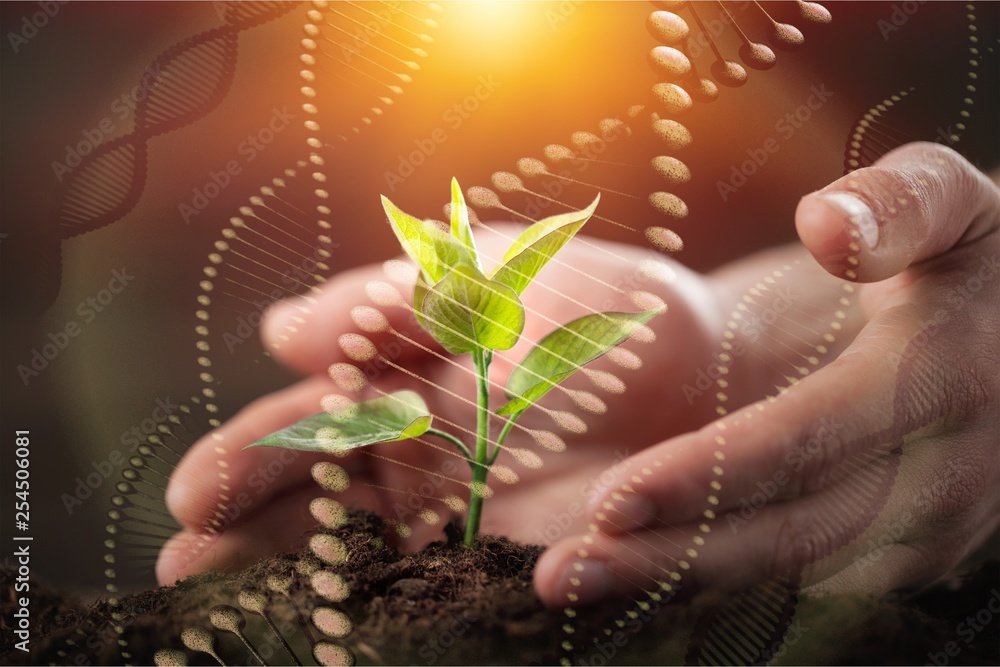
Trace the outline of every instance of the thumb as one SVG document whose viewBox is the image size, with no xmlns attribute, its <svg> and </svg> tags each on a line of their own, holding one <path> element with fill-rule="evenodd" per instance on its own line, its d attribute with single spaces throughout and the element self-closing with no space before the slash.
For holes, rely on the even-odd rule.
<svg viewBox="0 0 1000 667">
<path fill-rule="evenodd" d="M 803 198 L 796 209 L 796 225 L 799 236 L 817 261 L 828 271 L 836 276 L 860 282 L 877 282 L 896 275 L 911 265 L 938 256 L 956 246 L 972 242 L 996 230 L 1000 224 L 1000 190 L 983 174 L 952 149 L 933 143 L 911 143 L 889 152 L 872 166 L 860 169 Z"/>
</svg>

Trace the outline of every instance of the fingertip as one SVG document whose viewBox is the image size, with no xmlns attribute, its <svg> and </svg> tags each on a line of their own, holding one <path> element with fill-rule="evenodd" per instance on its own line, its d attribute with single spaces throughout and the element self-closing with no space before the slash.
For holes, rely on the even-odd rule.
<svg viewBox="0 0 1000 667">
<path fill-rule="evenodd" d="M 183 525 L 185 524 L 181 517 L 185 515 L 187 511 L 186 494 L 185 490 L 181 488 L 182 484 L 179 480 L 177 476 L 172 474 L 168 480 L 164 498 L 167 509 L 174 518 Z"/>
<path fill-rule="evenodd" d="M 871 166 L 857 169 L 818 192 L 808 195 L 801 200 L 796 212 L 796 225 L 800 238 L 821 265 L 836 276 L 861 282 L 876 282 L 895 276 L 911 265 L 939 256 L 959 243 L 974 241 L 997 230 L 1000 220 L 996 213 L 1000 204 L 1000 190 L 981 172 L 950 148 L 928 143 L 911 143 L 890 151 Z"/>
<path fill-rule="evenodd" d="M 820 265 L 834 276 L 857 279 L 861 256 L 868 253 L 878 245 L 880 238 L 878 223 L 874 214 L 866 202 L 853 193 L 842 191 L 826 191 L 809 194 L 800 200 L 795 215 L 796 228 L 800 239 Z"/>
<path fill-rule="evenodd" d="M 587 552 L 569 543 L 560 543 L 544 553 L 536 564 L 534 581 L 536 592 L 545 605 L 551 609 L 561 609 L 589 605 L 604 600 L 613 593 L 613 585 L 612 576 L 604 562 L 586 557 Z"/>
<path fill-rule="evenodd" d="M 554 545 L 541 554 L 535 566 L 533 581 L 536 593 L 548 608 L 558 608 L 563 600 L 558 600 L 555 591 L 558 575 L 562 568 L 561 562 L 563 559 L 559 545 Z"/>
<path fill-rule="evenodd" d="M 172 585 L 192 574 L 200 572 L 206 569 L 199 566 L 199 560 L 210 552 L 209 546 L 212 540 L 212 536 L 185 530 L 169 538 L 158 553 L 155 569 L 156 581 L 162 586 Z"/>
</svg>

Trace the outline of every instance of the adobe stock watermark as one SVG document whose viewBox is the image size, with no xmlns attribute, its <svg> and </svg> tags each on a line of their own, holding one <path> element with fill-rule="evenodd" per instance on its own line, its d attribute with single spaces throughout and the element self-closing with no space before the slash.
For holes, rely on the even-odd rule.
<svg viewBox="0 0 1000 667">
<path fill-rule="evenodd" d="M 922 321 L 918 330 L 900 354 L 893 349 L 886 354 L 897 364 L 905 360 L 912 361 L 934 338 L 952 318 L 954 314 L 963 309 L 1000 274 L 1000 256 L 994 255 L 987 257 L 982 257 L 978 265 L 969 269 L 971 274 L 964 282 L 950 289 L 945 295 L 946 306 L 937 309 L 931 317 Z"/>
<path fill-rule="evenodd" d="M 398 162 L 396 170 L 384 172 L 384 178 L 389 191 L 393 192 L 411 176 L 436 152 L 437 148 L 448 140 L 450 131 L 455 132 L 481 107 L 482 103 L 489 99 L 503 83 L 494 79 L 493 74 L 479 76 L 472 94 L 453 104 L 442 113 L 441 118 L 446 127 L 437 126 L 427 136 L 413 140 L 414 149 L 406 153 L 401 153 L 397 156 Z"/>
<path fill-rule="evenodd" d="M 234 328 L 223 333 L 222 340 L 230 354 L 234 353 L 238 347 L 255 335 L 263 321 L 265 312 L 271 305 L 287 296 L 288 292 L 307 284 L 307 281 L 314 280 L 320 263 L 329 259 L 332 255 L 332 251 L 338 249 L 341 245 L 324 236 L 318 246 L 314 248 L 312 257 L 305 257 L 297 266 L 287 269 L 282 273 L 281 282 L 287 289 L 275 288 L 264 298 L 253 300 L 254 309 L 250 313 L 238 316 Z"/>
<path fill-rule="evenodd" d="M 594 135 L 598 140 L 588 142 L 578 149 L 578 157 L 568 159 L 576 163 L 576 178 L 584 172 L 620 137 L 629 133 L 629 127 L 617 117 L 610 120 L 613 121 L 602 127 L 600 136 Z M 537 197 L 527 197 L 523 213 L 530 218 L 539 218 L 544 210 L 553 204 L 553 200 L 558 200 L 565 188 L 565 182 L 573 180 L 574 172 L 564 168 L 557 172 L 551 172 L 552 178 L 545 179 L 538 185 L 538 189 L 543 192 L 549 199 L 542 198 L 539 202 Z"/>
<path fill-rule="evenodd" d="M 564 0 L 554 9 L 546 9 L 545 14 L 545 18 L 551 31 L 555 31 L 560 25 L 568 20 L 586 0 Z"/>
<path fill-rule="evenodd" d="M 739 511 L 726 512 L 726 520 L 731 530 L 735 534 L 752 520 L 762 508 L 778 495 L 779 491 L 792 480 L 792 475 L 783 467 L 774 471 L 770 478 L 756 482 L 757 491 L 748 496 L 741 497 L 738 503 Z M 784 463 L 795 473 L 800 472 L 811 459 L 825 449 L 828 444 L 836 439 L 845 426 L 835 417 L 823 417 L 811 436 L 788 451 L 784 457 Z"/>
<path fill-rule="evenodd" d="M 611 663 L 628 644 L 632 638 L 638 635 L 647 624 L 654 619 L 667 604 L 685 588 L 677 582 L 672 584 L 669 591 L 659 594 L 658 599 L 651 598 L 648 602 L 639 600 L 627 615 L 628 621 L 618 629 L 606 635 L 606 639 L 594 638 L 590 647 L 592 651 L 589 656 L 581 657 L 575 660 L 574 664 L 596 667 L 603 667 Z"/>
<path fill-rule="evenodd" d="M 373 44 L 374 40 L 380 36 L 387 26 L 392 25 L 394 15 L 402 11 L 401 3 L 397 1 L 386 3 L 378 3 L 382 6 L 373 6 L 365 10 L 372 18 L 362 23 L 354 21 L 350 44 L 346 42 L 338 42 L 344 63 L 350 63 L 352 59 Z"/>
<path fill-rule="evenodd" d="M 23 17 L 19 30 L 7 32 L 7 39 L 15 55 L 19 53 L 20 49 L 36 36 L 42 29 L 48 25 L 50 20 L 58 14 L 63 5 L 67 4 L 70 0 L 40 0 L 36 3 L 39 10 L 28 16 Z"/>
<path fill-rule="evenodd" d="M 191 200 L 178 204 L 178 210 L 185 224 L 190 224 L 191 219 L 197 216 L 232 183 L 233 178 L 242 173 L 244 166 L 254 161 L 276 138 L 282 132 L 287 128 L 296 116 L 285 106 L 280 110 L 274 106 L 270 117 L 257 131 L 249 135 L 237 145 L 236 151 L 237 157 L 227 161 L 220 171 L 209 170 L 207 180 L 203 185 L 193 188 Z"/>
<path fill-rule="evenodd" d="M 880 19 L 875 23 L 884 41 L 888 41 L 892 35 L 904 26 L 908 21 L 920 8 L 928 0 L 920 0 L 892 4 L 888 18 Z"/>
<path fill-rule="evenodd" d="M 693 60 L 698 59 L 706 50 L 712 47 L 712 38 L 718 39 L 725 32 L 726 28 L 732 26 L 734 21 L 733 14 L 734 9 L 742 12 L 747 10 L 753 3 L 746 1 L 741 2 L 727 2 L 724 6 L 730 11 L 722 12 L 716 17 L 709 18 L 704 21 L 705 29 L 697 31 L 697 35 L 693 35 L 688 38 L 687 45 L 689 58 Z"/>
<path fill-rule="evenodd" d="M 728 201 L 729 197 L 741 188 L 769 161 L 770 157 L 780 150 L 781 144 L 776 136 L 770 136 L 763 141 L 760 146 L 746 149 L 747 159 L 737 164 L 731 165 L 729 178 L 724 181 L 720 180 L 716 182 L 716 187 L 722 202 Z M 826 89 L 825 84 L 811 86 L 809 95 L 803 103 L 774 122 L 774 131 L 782 141 L 788 141 L 833 97 L 834 93 Z"/>
<path fill-rule="evenodd" d="M 751 342 L 756 342 L 762 335 L 766 335 L 773 324 L 780 320 L 781 316 L 796 304 L 802 298 L 787 286 L 770 290 L 773 295 L 769 306 L 758 313 L 747 311 L 742 312 L 741 317 L 740 333 Z"/>
<path fill-rule="evenodd" d="M 944 464 L 954 475 L 945 477 L 939 469 L 932 483 L 921 485 L 908 506 L 876 536 L 869 539 L 866 544 L 868 550 L 864 555 L 854 556 L 853 563 L 859 574 L 880 561 L 892 546 L 901 542 L 908 529 L 916 524 L 917 519 L 932 511 L 940 498 L 946 498 L 952 496 L 947 487 L 967 477 L 970 472 L 959 467 L 949 458 L 944 458 Z"/>
<path fill-rule="evenodd" d="M 72 663 L 79 667 L 84 667 L 94 664 L 90 659 L 94 656 L 101 656 L 108 647 L 113 645 L 121 646 L 117 643 L 121 640 L 120 629 L 124 627 L 129 627 L 132 622 L 146 613 L 146 608 L 139 604 L 132 604 L 126 596 L 115 607 L 115 617 L 102 624 L 98 630 L 89 630 L 85 641 L 81 640 L 79 646 L 81 650 L 76 653 Z M 86 652 L 81 649 L 86 646 Z"/>
<path fill-rule="evenodd" d="M 600 307 L 602 311 L 620 310 L 624 302 L 632 303 L 626 295 L 630 292 L 637 292 L 650 291 L 653 287 L 670 285 L 676 278 L 676 272 L 666 263 L 661 255 L 655 251 L 646 249 L 647 259 L 641 260 L 635 264 L 635 268 L 629 273 L 624 275 L 611 284 L 616 293 L 616 297 L 609 297 L 602 302 Z"/>
<path fill-rule="evenodd" d="M 90 465 L 93 470 L 84 476 L 78 476 L 75 480 L 75 486 L 72 493 L 63 492 L 59 498 L 70 516 L 80 507 L 118 470 L 125 466 L 129 455 L 134 455 L 147 437 L 157 432 L 158 427 L 179 409 L 180 405 L 172 402 L 168 396 L 155 399 L 154 407 L 149 416 L 122 433 L 119 439 L 120 446 L 110 450 L 106 456 L 100 460 L 93 460 Z"/>
<path fill-rule="evenodd" d="M 464 614 L 452 616 L 452 620 L 448 627 L 435 637 L 431 638 L 417 650 L 417 654 L 422 660 L 421 664 L 433 665 L 445 655 L 448 651 L 469 629 L 473 623 L 480 619 L 472 618 Z"/>
<path fill-rule="evenodd" d="M 584 515 L 587 505 L 598 497 L 603 489 L 608 488 L 615 479 L 630 467 L 629 450 L 616 451 L 613 463 L 599 475 L 592 478 L 579 487 L 577 494 L 582 501 L 573 501 L 568 504 L 564 511 L 553 511 L 548 513 L 550 521 L 544 528 L 536 529 L 534 534 L 539 544 L 550 544 L 559 540 L 570 530 L 577 519 Z"/>
<path fill-rule="evenodd" d="M 785 287 L 769 290 L 773 295 L 769 306 L 759 312 L 741 311 L 739 333 L 750 342 L 756 342 L 762 335 L 766 335 L 769 330 L 801 297 L 790 288 Z M 705 368 L 698 370 L 692 383 L 686 383 L 680 387 L 688 406 L 693 405 L 695 400 L 714 387 L 716 382 L 730 371 L 736 360 L 743 356 L 748 349 L 742 340 L 738 339 L 731 343 L 730 349 L 723 352 L 715 352 L 712 356 L 713 361 Z"/>
<path fill-rule="evenodd" d="M 79 142 L 65 145 L 65 154 L 62 161 L 55 160 L 50 164 L 58 182 L 62 182 L 64 178 L 83 163 L 83 159 L 95 151 L 106 139 L 114 134 L 122 123 L 133 115 L 138 104 L 146 99 L 151 91 L 155 90 L 169 74 L 160 70 L 159 60 L 154 66 L 147 67 L 139 83 L 130 90 L 116 97 L 110 104 L 108 112 L 92 127 L 83 130 Z"/>
<path fill-rule="evenodd" d="M 25 363 L 19 364 L 16 369 L 23 384 L 27 387 L 32 379 L 39 376 L 70 344 L 82 331 L 83 327 L 94 321 L 131 282 L 136 277 L 128 273 L 127 268 L 112 270 L 107 286 L 80 302 L 75 311 L 80 319 L 71 319 L 58 329 L 47 334 L 48 341 L 38 347 L 32 349 L 30 359 Z"/>
</svg>

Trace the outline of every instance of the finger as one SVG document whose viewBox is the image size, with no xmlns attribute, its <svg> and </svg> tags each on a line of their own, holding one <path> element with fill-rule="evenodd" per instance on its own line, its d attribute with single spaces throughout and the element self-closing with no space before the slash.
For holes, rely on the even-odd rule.
<svg viewBox="0 0 1000 667">
<path fill-rule="evenodd" d="M 764 580 L 778 580 L 818 592 L 860 591 L 877 595 L 904 587 L 922 586 L 947 573 L 992 531 L 998 523 L 997 502 L 988 500 L 988 480 L 995 478 L 996 458 L 990 447 L 975 447 L 975 442 L 988 442 L 996 421 L 987 420 L 974 435 L 964 432 L 943 437 L 932 428 L 924 436 L 907 441 L 905 457 L 902 450 L 889 451 L 811 495 L 789 502 L 755 501 L 736 512 L 714 512 L 697 522 L 670 524 L 654 519 L 637 531 L 615 523 L 617 513 L 608 510 L 591 528 L 592 534 L 560 542 L 541 557 L 535 580 L 540 597 L 553 608 L 594 603 L 614 593 L 635 595 L 639 591 L 667 593 L 708 587 L 740 590 Z"/>
<path fill-rule="evenodd" d="M 843 491 L 830 489 L 797 502 L 766 506 L 742 525 L 734 525 L 725 517 L 673 525 L 658 523 L 653 528 L 609 534 L 601 531 L 563 540 L 542 555 L 536 568 L 535 583 L 540 597 L 549 607 L 582 606 L 615 596 L 637 596 L 639 592 L 669 594 L 682 590 L 697 592 L 706 589 L 741 590 L 763 581 L 780 580 L 797 587 L 815 584 L 846 566 L 841 561 L 832 562 L 831 554 L 843 553 L 845 530 L 861 538 L 871 526 L 853 526 L 854 518 L 836 511 Z"/>
<path fill-rule="evenodd" d="M 409 266 L 400 260 L 391 260 L 384 265 L 372 265 L 344 272 L 333 278 L 314 294 L 279 302 L 268 311 L 261 326 L 263 340 L 272 353 L 284 363 L 305 374 L 325 373 L 332 363 L 356 361 L 339 343 L 341 335 L 360 333 L 371 342 L 380 355 L 399 361 L 422 353 L 410 340 L 429 346 L 432 341 L 412 316 L 412 281 L 407 288 L 398 286 L 407 280 Z M 390 283 L 387 274 L 393 274 L 396 280 Z"/>
<path fill-rule="evenodd" d="M 618 515 L 616 521 L 633 529 L 655 518 L 670 522 L 691 520 L 710 505 L 716 512 L 755 503 L 795 499 L 813 492 L 867 464 L 867 460 L 903 446 L 903 438 L 924 428 L 945 429 L 943 418 L 974 420 L 997 378 L 986 353 L 974 346 L 953 344 L 973 331 L 994 332 L 1000 320 L 981 282 L 975 296 L 956 303 L 947 286 L 967 283 L 967 266 L 979 270 L 972 245 L 949 253 L 955 260 L 951 269 L 943 266 L 918 289 L 900 293 L 893 308 L 879 313 L 839 359 L 800 381 L 773 400 L 761 401 L 693 434 L 675 438 L 630 458 L 627 469 L 615 471 L 608 487 L 591 508 L 595 512 L 610 505 Z M 640 483 L 631 481 L 645 469 L 656 474 Z M 631 492 L 621 493 L 622 484 L 633 487 Z"/>
<path fill-rule="evenodd" d="M 244 516 L 253 514 L 271 498 L 281 493 L 289 486 L 308 478 L 311 464 L 329 457 L 321 454 L 276 448 L 256 448 L 243 451 L 244 447 L 321 410 L 321 398 L 334 388 L 326 378 L 312 378 L 251 403 L 225 424 L 201 438 L 185 455 L 170 478 L 166 493 L 167 508 L 183 526 L 202 532 L 224 517 L 227 508 L 246 497 L 254 498 L 254 505 Z"/>
<path fill-rule="evenodd" d="M 656 576 L 643 562 L 655 562 L 662 572 L 669 566 L 636 536 L 662 535 L 660 551 L 677 560 L 685 555 L 680 545 L 691 547 L 693 534 L 705 540 L 705 550 L 698 549 L 700 568 L 718 576 L 718 582 L 747 583 L 742 577 L 773 576 L 792 565 L 812 562 L 838 550 L 868 531 L 883 511 L 898 480 L 898 463 L 904 438 L 920 431 L 921 437 L 935 436 L 945 427 L 941 416 L 970 414 L 959 399 L 947 406 L 922 399 L 932 391 L 955 397 L 970 395 L 962 383 L 970 382 L 955 370 L 962 364 L 937 364 L 932 361 L 941 357 L 941 340 L 926 342 L 912 354 L 901 347 L 894 358 L 872 341 L 910 341 L 904 321 L 877 322 L 846 356 L 799 383 L 774 401 L 764 401 L 694 433 L 639 453 L 609 472 L 611 479 L 589 508 L 594 530 L 607 546 L 605 559 L 623 561 L 612 574 L 633 586 L 642 583 L 621 570 L 632 567 L 638 577 Z M 564 559 L 543 569 L 539 586 L 550 586 L 549 600 L 563 592 L 553 582 L 557 569 L 565 581 L 566 547 L 558 547 Z M 752 520 L 755 525 L 736 541 L 734 529 Z M 605 574 L 597 573 L 595 591 L 610 580 Z M 703 526 L 711 530 L 712 537 L 696 535 Z M 683 535 L 671 533 L 673 526 L 687 527 Z M 739 555 L 739 567 L 734 568 L 733 555 Z M 910 360 L 896 368 L 898 358 Z M 726 569 L 743 570 L 738 577 Z M 774 549 L 790 549 L 786 555 Z"/>
<path fill-rule="evenodd" d="M 965 318 L 952 317 L 927 336 L 924 325 L 942 304 L 925 296 L 920 302 L 903 303 L 871 323 L 842 358 L 800 382 L 773 401 L 763 401 L 695 433 L 675 439 L 630 458 L 617 471 L 590 509 L 595 531 L 606 547 L 605 559 L 623 561 L 611 573 L 633 587 L 669 570 L 663 559 L 638 542 L 641 536 L 656 535 L 664 545 L 660 550 L 676 559 L 684 557 L 678 546 L 692 543 L 693 527 L 710 527 L 712 537 L 704 536 L 705 549 L 698 549 L 698 567 L 712 574 L 713 582 L 745 583 L 743 575 L 762 577 L 783 572 L 768 565 L 816 563 L 802 579 L 805 585 L 834 574 L 842 581 L 894 587 L 912 580 L 920 560 L 892 558 L 893 571 L 876 574 L 860 567 L 855 574 L 841 574 L 851 563 L 842 559 L 862 549 L 881 516 L 900 516 L 920 490 L 936 488 L 947 463 L 971 457 L 980 438 L 987 443 L 996 421 L 977 415 L 984 397 L 975 369 L 981 353 L 950 344 L 970 327 Z M 921 552 L 924 571 L 944 572 L 950 554 L 932 546 L 941 542 L 940 522 L 952 526 L 966 523 L 982 500 L 982 486 L 971 483 L 983 477 L 988 466 L 979 463 L 935 492 L 922 519 L 939 522 L 932 534 L 897 530 L 892 539 L 911 538 L 918 544 L 931 544 Z M 549 558 L 564 557 L 542 569 L 541 585 L 550 587 L 547 599 L 563 601 L 553 578 L 568 565 L 567 547 L 559 546 Z M 907 483 L 898 466 L 906 442 L 907 452 L 919 454 L 920 484 Z M 611 580 L 604 571 L 587 564 L 597 591 Z M 734 533 L 751 519 L 755 524 L 746 538 L 727 540 L 726 529 Z M 946 563 L 938 570 L 927 566 L 932 554 Z M 956 535 L 950 544 L 969 545 L 970 537 Z M 909 494 L 892 506 L 892 493 L 902 490 Z M 990 323 L 997 315 L 978 312 L 980 322 Z M 689 527 L 682 534 L 670 535 L 673 526 Z M 959 436 L 949 424 L 965 424 Z M 659 562 L 659 573 L 642 565 Z M 981 462 L 996 459 L 978 452 Z M 826 418 L 827 435 L 820 431 Z"/>
<path fill-rule="evenodd" d="M 1000 190 L 985 176 L 952 149 L 934 143 L 912 143 L 891 151 L 870 167 L 860 169 L 801 199 L 796 212 L 796 225 L 800 238 L 820 264 L 834 275 L 862 282 L 875 282 L 894 276 L 913 264 L 935 257 L 958 245 L 969 243 L 997 230 L 1000 225 Z"/>
<path fill-rule="evenodd" d="M 658 521 L 674 524 L 695 520 L 708 509 L 718 513 L 744 505 L 795 499 L 814 493 L 867 464 L 871 457 L 901 443 L 907 424 L 904 420 L 894 422 L 894 366 L 882 350 L 864 346 L 804 379 L 775 399 L 762 401 L 701 429 L 642 451 L 606 473 L 607 484 L 591 503 L 588 510 L 602 528 L 612 534 L 647 526 Z M 606 527 L 598 514 L 609 516 Z"/>
<path fill-rule="evenodd" d="M 162 547 L 157 559 L 156 572 L 158 582 L 166 586 L 195 573 L 241 569 L 275 553 L 291 551 L 301 547 L 318 525 L 310 510 L 312 500 L 327 495 L 311 480 L 307 480 L 279 497 L 265 503 L 258 503 L 256 499 L 251 499 L 246 507 L 237 507 L 236 512 L 226 517 L 226 522 L 208 532 L 189 528 L 175 535 Z M 332 496 L 340 503 L 349 507 L 360 506 L 382 514 L 386 510 L 378 493 L 365 485 L 368 475 L 359 475 L 351 479 L 349 492 Z M 240 521 L 241 514 L 250 509 L 255 509 L 254 520 Z"/>
<path fill-rule="evenodd" d="M 553 607 L 589 604 L 611 595 L 635 595 L 639 591 L 669 593 L 684 590 L 697 592 L 709 587 L 724 590 L 744 589 L 764 581 L 780 581 L 797 588 L 815 585 L 853 568 L 855 580 L 897 586 L 911 571 L 875 574 L 870 571 L 883 569 L 882 556 L 892 548 L 908 540 L 916 540 L 934 525 L 931 497 L 917 509 L 914 502 L 920 487 L 913 482 L 926 476 L 925 463 L 913 459 L 899 477 L 903 480 L 885 491 L 890 497 L 878 507 L 877 516 L 866 516 L 866 501 L 857 502 L 858 488 L 876 474 L 883 461 L 877 461 L 821 491 L 793 502 L 773 503 L 751 508 L 749 513 L 720 513 L 696 522 L 672 524 L 656 520 L 647 528 L 632 531 L 618 525 L 616 531 L 600 530 L 562 541 L 540 557 L 535 580 L 541 597 Z M 608 513 L 604 526 L 614 521 L 614 513 Z"/>
<path fill-rule="evenodd" d="M 907 445 L 899 476 L 882 520 L 874 524 L 847 548 L 831 557 L 828 566 L 812 580 L 817 582 L 809 588 L 810 592 L 823 594 L 862 591 L 877 595 L 900 589 L 915 589 L 928 584 L 951 571 L 992 534 L 1000 522 L 1000 497 L 990 492 L 1000 471 L 1000 462 L 995 453 L 996 420 L 987 420 L 946 438 L 926 438 Z"/>
</svg>

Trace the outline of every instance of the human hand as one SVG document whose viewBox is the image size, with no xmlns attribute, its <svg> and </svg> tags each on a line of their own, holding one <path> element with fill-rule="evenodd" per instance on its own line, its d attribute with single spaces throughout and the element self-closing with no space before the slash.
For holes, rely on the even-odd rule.
<svg viewBox="0 0 1000 667">
<path fill-rule="evenodd" d="M 402 542 L 411 549 L 441 534 L 439 520 L 452 510 L 441 499 L 468 497 L 466 465 L 456 452 L 427 438 L 356 450 L 345 458 L 272 448 L 242 449 L 248 444 L 320 410 L 324 395 L 346 393 L 355 400 L 405 388 L 420 392 L 437 420 L 470 428 L 474 423 L 474 381 L 471 368 L 446 355 L 418 326 L 406 304 L 381 307 L 390 329 L 363 334 L 381 353 L 373 363 L 358 362 L 372 386 L 347 393 L 327 376 L 331 367 L 356 376 L 345 364 L 353 363 L 337 340 L 360 332 L 352 317 L 374 318 L 370 294 L 392 293 L 382 265 L 342 273 L 328 284 L 313 304 L 300 300 L 272 309 L 261 330 L 266 343 L 279 360 L 312 377 L 257 401 L 193 446 L 172 476 L 167 493 L 168 507 L 185 528 L 162 548 L 156 573 L 163 584 L 208 568 L 235 567 L 298 544 L 316 521 L 308 514 L 309 501 L 322 493 L 309 477 L 312 463 L 329 459 L 349 470 L 352 486 L 336 498 L 346 505 L 355 503 L 407 524 L 412 533 Z M 591 481 L 604 468 L 669 434 L 688 431 L 711 417 L 682 404 L 680 395 L 662 401 L 654 412 L 638 397 L 659 395 L 666 374 L 694 374 L 693 361 L 709 353 L 716 297 L 699 277 L 652 251 L 578 238 L 571 243 L 522 296 L 528 315 L 521 341 L 513 350 L 496 353 L 491 369 L 492 390 L 500 400 L 505 378 L 534 342 L 556 326 L 593 310 L 638 310 L 628 295 L 635 289 L 652 292 L 667 303 L 668 313 L 649 322 L 657 338 L 655 356 L 634 343 L 628 347 L 642 354 L 642 370 L 623 370 L 604 359 L 582 372 L 607 389 L 596 406 L 591 384 L 581 377 L 556 390 L 518 422 L 493 469 L 490 484 L 495 494 L 486 505 L 482 530 L 532 542 L 542 541 L 549 519 L 538 508 L 558 506 L 572 492 L 595 489 Z M 512 225 L 477 228 L 480 250 L 485 257 L 498 260 L 517 232 Z M 588 432 L 578 432 L 580 408 L 575 401 L 605 414 L 587 419 Z M 557 439 L 540 434 L 554 428 L 554 420 L 570 427 Z M 390 274 L 406 273 L 408 265 L 396 259 L 388 265 Z"/>
<path fill-rule="evenodd" d="M 925 584 L 943 575 L 998 527 L 1000 514 L 1000 190 L 954 151 L 934 144 L 910 144 L 802 199 L 795 215 L 799 236 L 818 262 L 832 274 L 865 283 L 859 298 L 868 322 L 849 348 L 835 361 L 798 382 L 782 396 L 733 413 L 699 431 L 675 437 L 635 455 L 591 501 L 587 513 L 597 532 L 563 539 L 540 557 L 535 574 L 536 591 L 553 608 L 592 603 L 614 593 L 656 590 L 658 583 L 680 574 L 684 587 L 740 588 L 776 578 L 819 592 L 854 590 L 875 594 Z M 745 504 L 757 494 L 767 502 Z"/>
</svg>

